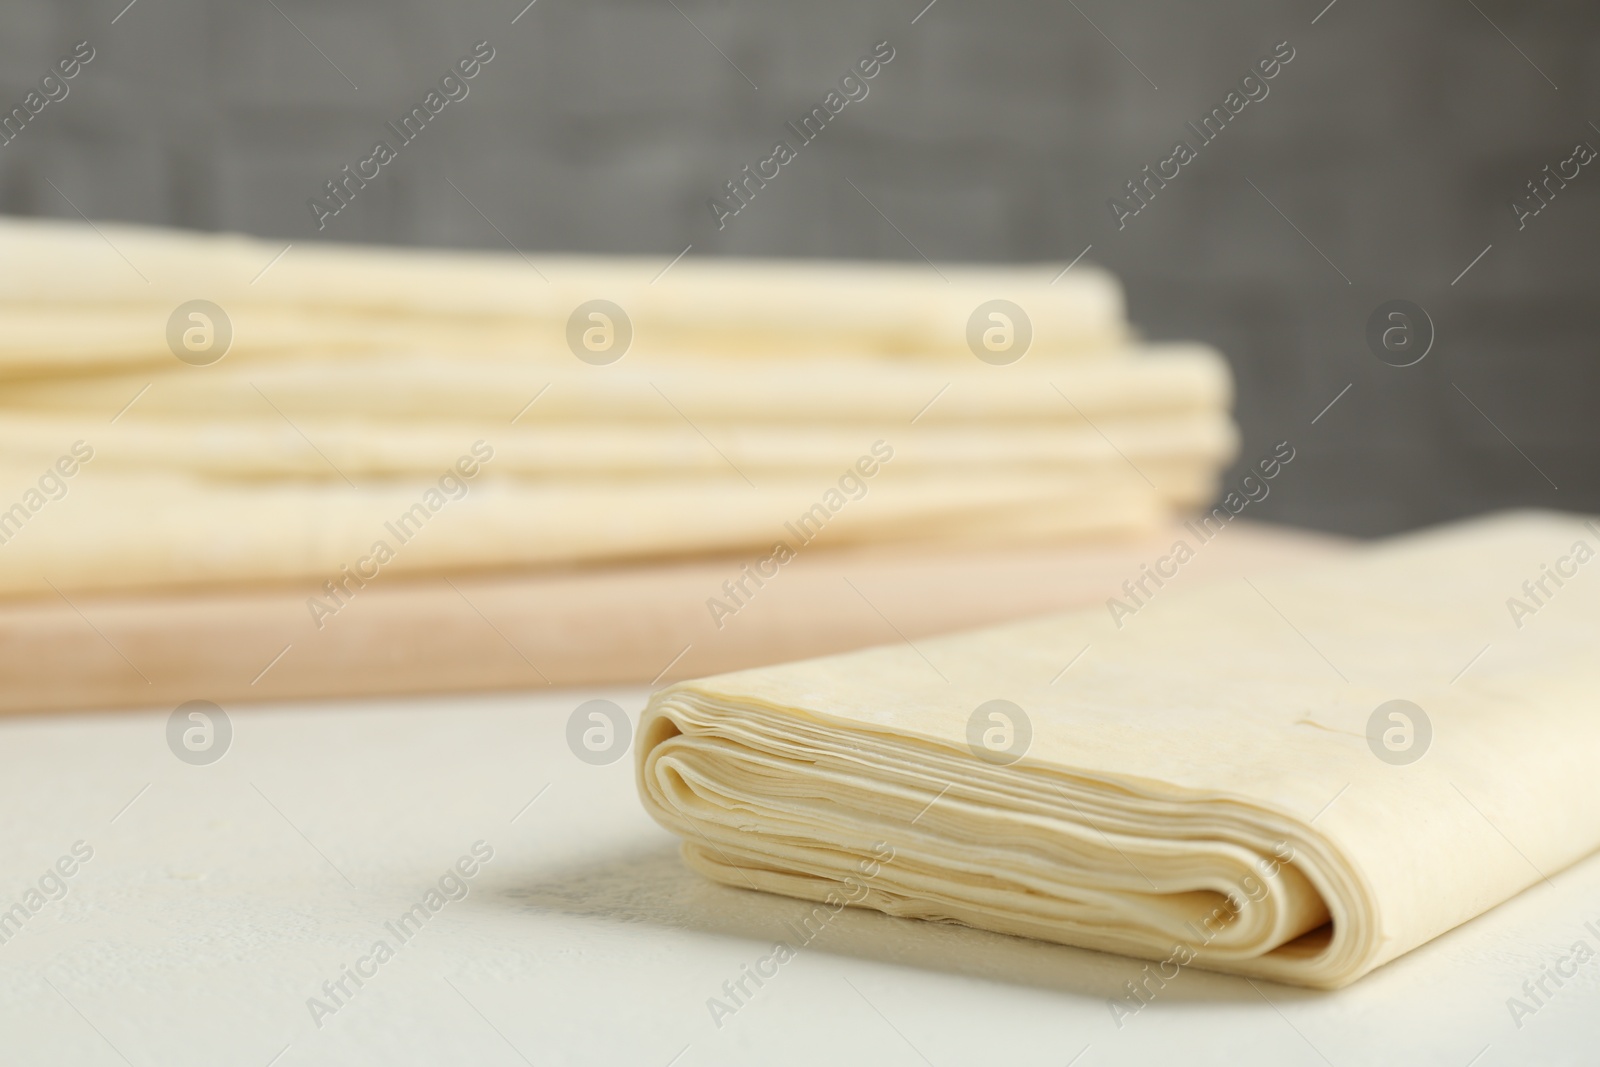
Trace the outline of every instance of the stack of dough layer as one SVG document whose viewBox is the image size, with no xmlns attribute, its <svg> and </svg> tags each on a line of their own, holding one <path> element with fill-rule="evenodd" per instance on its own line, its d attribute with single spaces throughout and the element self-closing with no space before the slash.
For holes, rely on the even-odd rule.
<svg viewBox="0 0 1600 1067">
<path fill-rule="evenodd" d="M 1600 576 L 1582 569 L 1600 546 L 1600 526 L 1574 518 L 1525 512 L 1399 539 L 1313 573 L 1190 589 L 1162 588 L 1130 615 L 1104 609 L 677 684 L 653 696 L 638 728 L 638 786 L 647 811 L 681 837 L 688 865 L 724 883 L 1143 957 L 1164 986 L 1188 965 L 1318 987 L 1341 987 L 1600 849 L 1600 719 L 1593 704 L 1600 687 Z M 1559 559 L 1566 578 L 1527 615 L 1507 609 Z"/>
<path fill-rule="evenodd" d="M 757 556 L 815 540 L 788 527 L 810 514 L 823 544 L 918 541 L 955 545 L 1075 541 L 1137 535 L 1211 500 L 1237 447 L 1227 363 L 1203 344 L 1133 344 L 1116 281 L 1087 265 L 993 266 L 560 256 L 383 249 L 48 221 L 0 220 L 10 256 L 0 266 L 0 594 L 299 581 L 313 591 L 346 575 L 612 563 L 729 552 Z M 593 302 L 605 301 L 607 330 L 631 340 L 607 363 L 579 344 Z M 975 338 L 1000 327 L 1028 343 L 1015 362 L 997 364 Z M 388 524 L 426 501 L 427 530 L 398 544 Z M 214 354 L 181 349 L 187 328 L 232 341 Z M 182 307 L 207 301 L 202 327 Z M 49 473 L 73 454 L 76 474 Z M 472 455 L 470 476 L 451 474 Z"/>
</svg>

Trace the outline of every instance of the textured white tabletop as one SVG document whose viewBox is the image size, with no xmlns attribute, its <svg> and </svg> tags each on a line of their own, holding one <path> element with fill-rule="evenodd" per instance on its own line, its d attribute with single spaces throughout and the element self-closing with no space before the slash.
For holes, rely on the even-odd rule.
<svg viewBox="0 0 1600 1067">
<path fill-rule="evenodd" d="M 1117 1020 L 1109 1005 L 1144 965 L 1122 958 L 847 909 L 757 987 L 746 975 L 811 907 L 806 903 L 703 883 L 680 866 L 673 839 L 641 814 L 628 757 L 597 766 L 577 758 L 566 742 L 568 718 L 583 700 L 608 696 L 636 717 L 642 692 L 550 692 L 230 710 L 226 753 L 210 764 L 184 762 L 170 748 L 167 713 L 0 720 L 0 1063 L 33 1065 L 586 1064 L 696 1067 L 713 1064 L 1245 1064 L 1591 1064 L 1600 1059 L 1600 860 L 1590 859 L 1339 993 L 1318 993 L 1183 970 L 1141 1012 Z M 174 733 L 176 749 L 203 760 L 222 743 L 185 716 Z"/>
</svg>

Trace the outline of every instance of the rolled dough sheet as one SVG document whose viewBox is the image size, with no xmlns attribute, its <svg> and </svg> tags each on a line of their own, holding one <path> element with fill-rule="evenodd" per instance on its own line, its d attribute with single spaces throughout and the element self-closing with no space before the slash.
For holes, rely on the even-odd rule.
<svg viewBox="0 0 1600 1067">
<path fill-rule="evenodd" d="M 712 479 L 657 479 L 636 483 L 538 484 L 480 474 L 470 485 L 423 483 L 353 487 L 342 483 L 274 483 L 244 487 L 170 476 L 110 477 L 90 466 L 75 475 L 61 499 L 45 500 L 36 511 L 0 511 L 0 595 L 52 594 L 55 589 L 115 589 L 305 581 L 308 594 L 353 572 L 369 581 L 391 573 L 455 573 L 517 566 L 659 559 L 719 552 L 749 552 L 752 561 L 771 555 L 776 542 L 802 552 L 810 542 L 833 545 L 882 542 L 957 544 L 1100 538 L 1152 531 L 1167 515 L 1158 492 L 1128 471 L 1107 469 L 1090 476 L 956 475 L 929 477 L 882 467 L 874 478 L 839 490 L 837 479 L 773 479 L 754 486 L 734 476 Z M 17 487 L 5 500 L 26 501 L 27 483 L 13 470 L 0 484 Z"/>
<path fill-rule="evenodd" d="M 125 417 L 112 426 L 100 418 L 24 414 L 0 418 L 0 453 L 19 463 L 27 457 L 40 467 L 55 459 L 68 441 L 93 439 L 95 471 L 192 473 L 210 479 L 250 482 L 281 477 L 325 481 L 434 475 L 454 462 L 464 442 L 482 435 L 494 441 L 493 473 L 534 479 L 619 481 L 743 472 L 758 482 L 771 475 L 829 481 L 858 458 L 873 439 L 863 427 L 747 424 L 719 425 L 709 441 L 687 423 L 570 422 L 542 425 L 533 417 L 512 426 L 439 422 L 412 425 L 388 421 L 298 421 L 293 426 L 269 409 L 266 418 L 213 421 Z M 1226 414 L 1220 411 L 1135 419 L 1109 417 L 1090 426 L 1029 426 L 907 425 L 891 432 L 895 472 L 915 467 L 930 472 L 1090 473 L 1109 467 L 1142 473 L 1178 503 L 1199 504 L 1190 492 L 1205 487 L 1237 451 L 1237 432 Z"/>
<path fill-rule="evenodd" d="M 686 862 L 719 882 L 1145 957 L 1164 975 L 1185 964 L 1310 986 L 1339 987 L 1547 878 L 1600 847 L 1600 655 L 1600 525 L 1560 514 L 1515 512 L 1398 539 L 1303 573 L 1185 589 L 1180 576 L 1146 588 L 1132 614 L 1100 608 L 962 635 L 684 682 L 653 695 L 638 727 L 638 783 L 646 810 L 682 838 Z"/>
<path fill-rule="evenodd" d="M 404 352 L 468 353 L 474 362 L 525 363 L 530 357 L 572 359 L 565 322 L 309 310 L 233 303 L 224 309 L 231 338 L 225 356 L 230 366 L 355 359 Z M 174 354 L 166 333 L 174 304 L 140 307 L 33 305 L 22 308 L 0 304 L 0 380 L 70 374 L 130 372 L 143 367 L 156 371 L 172 368 Z M 720 325 L 702 326 L 634 323 L 626 354 L 630 362 L 674 363 L 703 358 L 738 362 L 745 370 L 754 355 L 762 361 L 829 356 L 946 365 L 972 359 L 969 350 L 951 348 L 947 338 L 935 345 L 919 333 L 895 348 L 870 335 L 839 333 L 798 334 L 779 325 L 763 328 L 756 323 L 739 332 Z M 1131 346 L 1126 332 L 1086 335 L 1073 345 L 1029 345 L 1027 355 L 1034 363 L 1122 358 Z"/>
<path fill-rule="evenodd" d="M 475 324 L 519 320 L 564 325 L 580 305 L 599 298 L 620 305 L 641 333 L 805 338 L 807 343 L 838 336 L 885 351 L 913 353 L 948 352 L 971 359 L 966 341 L 969 319 L 985 302 L 1003 298 L 1024 309 L 1040 352 L 1100 345 L 1127 337 L 1122 291 L 1113 277 L 1084 263 L 1063 277 L 1060 264 L 929 268 L 926 264 L 740 259 L 687 256 L 664 270 L 671 258 L 551 256 L 370 247 L 313 242 L 281 243 L 244 237 L 103 223 L 96 228 L 58 220 L 0 219 L 0 238 L 10 254 L 0 265 L 0 292 L 11 306 L 47 305 L 65 311 L 84 306 L 159 307 L 164 315 L 181 302 L 202 297 L 227 308 L 270 307 L 409 318 L 449 317 Z"/>
<path fill-rule="evenodd" d="M 1138 349 L 1130 358 L 1049 365 L 1027 361 L 1002 368 L 980 365 L 945 368 L 886 361 L 815 360 L 749 364 L 734 372 L 712 360 L 649 368 L 625 362 L 603 367 L 581 365 L 568 352 L 539 363 L 507 366 L 413 356 L 318 364 L 303 362 L 254 368 L 176 366 L 160 376 L 124 374 L 8 384 L 0 403 L 14 411 L 103 411 L 107 420 L 127 406 L 131 418 L 177 415 L 218 417 L 280 415 L 291 418 L 384 417 L 424 421 L 482 417 L 503 419 L 506 426 L 526 409 L 528 419 L 652 421 L 827 423 L 882 420 L 894 425 L 1026 420 L 1079 425 L 1102 416 L 1223 410 L 1231 399 L 1232 377 L 1221 354 L 1202 344 L 1163 344 Z"/>
</svg>

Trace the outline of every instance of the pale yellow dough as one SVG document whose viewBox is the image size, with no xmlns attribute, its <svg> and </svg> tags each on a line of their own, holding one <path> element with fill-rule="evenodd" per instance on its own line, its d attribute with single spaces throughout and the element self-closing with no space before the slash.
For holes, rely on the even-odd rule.
<svg viewBox="0 0 1600 1067">
<path fill-rule="evenodd" d="M 540 484 L 493 476 L 491 461 L 457 500 L 429 482 L 216 484 L 174 476 L 108 476 L 90 464 L 68 482 L 66 495 L 8 519 L 5 507 L 25 499 L 35 472 L 16 468 L 0 473 L 0 594 L 54 596 L 50 586 L 66 591 L 281 582 L 299 583 L 311 594 L 326 580 L 340 581 L 342 566 L 385 575 L 645 560 L 718 552 L 767 556 L 779 540 L 802 552 L 805 542 L 787 527 L 835 494 L 802 535 L 830 545 L 870 542 L 987 543 L 1121 536 L 1149 529 L 1165 516 L 1159 497 L 1128 471 L 1044 477 L 974 475 L 931 478 L 883 467 L 856 500 L 842 494 L 833 478 L 773 478 L 753 487 L 732 474 L 715 479 L 661 478 L 633 483 Z M 394 556 L 380 567 L 361 564 L 382 541 Z"/>
<path fill-rule="evenodd" d="M 561 347 L 569 318 L 582 305 L 598 298 L 622 307 L 643 344 L 718 348 L 732 352 L 813 351 L 841 340 L 856 349 L 915 355 L 945 354 L 968 360 L 968 318 L 985 302 L 1003 298 L 1022 308 L 1032 325 L 1033 349 L 1041 353 L 1107 348 L 1128 337 L 1121 288 L 1109 274 L 1082 263 L 1064 275 L 1061 264 L 1005 266 L 741 259 L 721 257 L 593 257 L 366 247 L 328 242 L 289 242 L 101 223 L 96 229 L 52 220 L 0 219 L 0 238 L 9 253 L 0 264 L 0 322 L 9 308 L 34 316 L 57 311 L 64 328 L 78 309 L 139 314 L 149 322 L 143 356 L 159 355 L 166 315 L 182 301 L 209 299 L 246 326 L 268 309 L 286 322 L 334 316 L 333 332 L 360 341 L 347 327 L 363 314 L 384 329 L 400 322 L 449 324 L 459 337 L 481 331 L 530 331 Z M 10 356 L 0 340 L 0 367 L 35 365 L 42 350 L 73 345 L 64 330 Z M 119 346 L 125 363 L 142 359 L 134 338 Z M 255 343 L 245 327 L 240 344 Z"/>
<path fill-rule="evenodd" d="M 1204 344 L 1134 344 L 1116 279 L 1086 263 L 1003 265 L 758 260 L 691 255 L 605 257 L 367 247 L 53 220 L 0 218 L 0 495 L 0 597 L 271 582 L 318 585 L 373 554 L 393 518 L 415 507 L 475 440 L 494 450 L 463 500 L 438 499 L 425 528 L 381 564 L 384 574 L 619 563 L 711 553 L 768 554 L 790 521 L 825 498 L 871 489 L 831 515 L 823 542 L 1056 543 L 1139 533 L 1210 500 L 1238 446 L 1227 362 Z M 614 362 L 594 362 L 579 343 L 594 301 L 608 302 L 606 328 L 632 339 Z M 189 301 L 206 301 L 211 338 L 232 334 L 227 351 L 190 352 L 182 342 Z M 1015 363 L 991 363 L 980 339 L 996 330 L 1031 339 Z M 896 457 L 867 485 L 841 480 L 880 440 Z M 70 453 L 84 458 L 68 481 L 49 473 Z"/>
<path fill-rule="evenodd" d="M 112 426 L 95 417 L 0 415 L 0 454 L 42 467 L 54 460 L 68 441 L 93 440 L 95 473 L 187 472 L 212 480 L 252 483 L 289 478 L 335 483 L 345 476 L 360 484 L 375 478 L 437 477 L 480 432 L 493 444 L 492 476 L 607 484 L 645 479 L 745 475 L 759 485 L 774 477 L 789 480 L 809 478 L 824 487 L 857 461 L 875 439 L 867 427 L 819 425 L 772 426 L 755 423 L 717 426 L 705 437 L 686 422 L 541 423 L 533 417 L 513 425 L 433 422 L 420 425 L 383 421 L 287 421 L 268 408 L 266 417 L 223 422 L 125 417 Z M 1002 470 L 1015 474 L 1123 475 L 1136 482 L 1145 476 L 1164 499 L 1177 506 L 1195 507 L 1210 500 L 1216 473 L 1236 452 L 1236 430 L 1225 414 L 1218 412 L 1151 419 L 1105 419 L 1094 426 L 955 426 L 933 422 L 896 428 L 885 441 L 895 450 L 891 470 L 962 476 Z"/>
<path fill-rule="evenodd" d="M 1567 516 L 1521 512 L 1400 539 L 1309 573 L 1188 589 L 1181 571 L 1130 617 L 1101 608 L 974 633 L 680 683 L 652 696 L 638 729 L 638 782 L 646 810 L 682 838 L 688 864 L 718 881 L 820 900 L 833 894 L 892 914 L 949 921 L 1162 961 L 1193 951 L 1196 966 L 1317 987 L 1340 987 L 1556 873 L 1600 846 L 1600 562 L 1600 526 Z M 1018 763 L 994 765 L 968 746 L 968 720 L 982 703 L 1012 700 L 1031 722 L 1032 743 Z M 1378 757 L 1367 737 L 1375 709 L 1394 698 L 1415 702 L 1431 723 L 1432 741 L 1417 761 L 1401 766 Z M 1529 613 L 1514 613 L 1509 601 L 1563 557 L 1571 574 Z"/>
<path fill-rule="evenodd" d="M 318 364 L 307 360 L 249 369 L 222 363 L 202 368 L 177 365 L 158 375 L 112 375 L 17 382 L 0 392 L 0 405 L 13 411 L 94 411 L 109 419 L 136 398 L 128 417 L 183 416 L 256 417 L 275 413 L 294 419 L 378 417 L 431 421 L 483 417 L 510 421 L 524 412 L 532 420 L 625 420 L 643 422 L 733 422 L 830 423 L 881 420 L 890 426 L 1027 420 L 1069 425 L 1104 417 L 1223 411 L 1232 397 L 1232 380 L 1226 363 L 1214 349 L 1198 344 L 1163 344 L 1130 351 L 1127 358 L 1074 362 L 1059 366 L 1028 362 L 995 368 L 972 361 L 958 369 L 879 361 L 829 360 L 754 362 L 734 370 L 702 360 L 649 368 L 629 361 L 602 367 L 583 365 L 568 354 L 515 366 L 423 355 Z"/>
</svg>

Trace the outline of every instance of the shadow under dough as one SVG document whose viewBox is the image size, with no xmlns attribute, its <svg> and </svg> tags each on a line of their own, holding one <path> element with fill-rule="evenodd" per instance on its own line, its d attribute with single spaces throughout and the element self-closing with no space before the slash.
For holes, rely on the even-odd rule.
<svg viewBox="0 0 1600 1067">
<path fill-rule="evenodd" d="M 961 925 L 897 918 L 868 909 L 847 907 L 820 924 L 813 919 L 810 940 L 800 924 L 820 906 L 812 902 L 708 881 L 685 867 L 672 843 L 663 842 L 589 860 L 529 882 L 513 884 L 485 895 L 481 907 L 501 903 L 539 912 L 554 912 L 623 924 L 637 923 L 748 940 L 766 947 L 779 940 L 797 949 L 1106 1000 L 1119 1000 L 1130 993 L 1126 983 L 1140 981 L 1147 961 L 981 930 Z M 1258 1002 L 1259 997 L 1242 978 L 1185 968 L 1161 988 L 1157 999 L 1174 1002 Z"/>
</svg>

